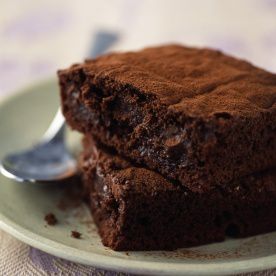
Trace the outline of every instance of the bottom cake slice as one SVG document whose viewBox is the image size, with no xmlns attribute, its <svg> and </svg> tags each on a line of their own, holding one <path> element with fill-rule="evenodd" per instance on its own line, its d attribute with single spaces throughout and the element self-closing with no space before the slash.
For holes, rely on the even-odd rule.
<svg viewBox="0 0 276 276">
<path fill-rule="evenodd" d="M 109 151 L 95 146 L 92 140 L 86 138 L 84 142 L 84 150 L 80 162 L 84 180 L 84 189 L 88 197 L 94 220 L 98 227 L 103 244 L 115 250 L 152 250 L 173 249 L 197 245 L 224 240 L 226 236 L 243 237 L 276 230 L 276 170 L 273 169 L 237 180 L 227 185 L 202 194 L 191 192 L 182 185 L 178 185 L 167 180 L 159 174 L 147 169 L 136 166 Z"/>
</svg>

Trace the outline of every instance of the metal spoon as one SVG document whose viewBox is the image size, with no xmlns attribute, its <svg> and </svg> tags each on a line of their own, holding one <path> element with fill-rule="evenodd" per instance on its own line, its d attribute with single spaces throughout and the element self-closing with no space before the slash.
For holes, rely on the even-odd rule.
<svg viewBox="0 0 276 276">
<path fill-rule="evenodd" d="M 9 154 L 4 157 L 0 165 L 0 172 L 5 176 L 20 182 L 24 181 L 33 182 L 48 182 L 62 180 L 73 176 L 77 171 L 77 164 L 75 159 L 69 152 L 65 143 L 65 120 L 60 110 L 60 108 L 50 126 L 39 143 L 32 148 L 21 152 Z M 119 37 L 116 33 L 103 31 L 105 32 L 98 32 L 93 43 L 90 56 L 95 57 L 106 51 Z"/>
</svg>

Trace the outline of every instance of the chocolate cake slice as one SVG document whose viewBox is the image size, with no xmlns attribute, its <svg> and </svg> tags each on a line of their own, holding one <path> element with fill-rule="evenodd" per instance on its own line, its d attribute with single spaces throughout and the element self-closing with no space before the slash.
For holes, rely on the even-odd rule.
<svg viewBox="0 0 276 276">
<path fill-rule="evenodd" d="M 130 159 L 134 162 L 157 172 L 169 179 L 175 180 L 194 191 L 200 192 L 207 191 L 216 186 L 222 186 L 235 179 L 276 165 L 276 75 L 256 67 L 245 61 L 234 58 L 215 50 L 190 48 L 176 45 L 170 45 L 161 47 L 150 48 L 137 52 L 117 53 L 109 54 L 93 60 L 88 60 L 81 64 L 74 65 L 68 69 L 59 71 L 59 78 L 63 112 L 69 125 L 73 128 L 88 135 L 93 135 L 95 139 L 108 146 L 115 148 L 119 154 Z"/>
<path fill-rule="evenodd" d="M 192 192 L 182 185 L 176 185 L 159 174 L 150 170 L 136 166 L 108 150 L 97 147 L 91 139 L 86 136 L 84 148 L 80 163 L 83 174 L 85 192 L 88 198 L 94 219 L 98 227 L 103 244 L 115 250 L 152 250 L 173 249 L 197 245 L 224 240 L 226 235 L 237 237 L 243 237 L 276 230 L 276 169 L 241 178 L 230 183 L 222 188 L 203 193 Z"/>
</svg>

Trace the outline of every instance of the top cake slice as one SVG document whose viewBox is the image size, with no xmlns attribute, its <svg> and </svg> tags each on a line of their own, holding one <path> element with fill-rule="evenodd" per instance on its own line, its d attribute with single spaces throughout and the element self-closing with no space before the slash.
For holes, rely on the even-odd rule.
<svg viewBox="0 0 276 276">
<path fill-rule="evenodd" d="M 70 126 L 86 134 L 91 134 L 96 140 L 115 149 L 120 154 L 131 159 L 138 164 L 142 164 L 166 176 L 179 182 L 194 191 L 203 191 L 219 185 L 223 185 L 235 178 L 276 165 L 276 75 L 255 67 L 248 62 L 236 59 L 214 50 L 190 48 L 176 45 L 169 45 L 161 47 L 150 48 L 137 52 L 117 53 L 109 54 L 93 60 L 88 60 L 81 64 L 74 65 L 58 73 L 60 82 L 63 112 Z"/>
</svg>

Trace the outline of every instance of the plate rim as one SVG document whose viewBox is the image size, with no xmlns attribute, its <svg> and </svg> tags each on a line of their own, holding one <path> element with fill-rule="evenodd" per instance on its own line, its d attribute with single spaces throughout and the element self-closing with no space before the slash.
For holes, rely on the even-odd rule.
<svg viewBox="0 0 276 276">
<path fill-rule="evenodd" d="M 158 273 L 158 275 L 184 275 L 211 275 L 228 275 L 232 274 L 268 270 L 276 267 L 276 255 L 274 255 L 246 260 L 237 261 L 204 263 L 200 264 L 178 263 L 164 263 L 150 261 L 134 260 L 123 259 L 115 256 L 104 256 L 97 253 L 89 252 L 71 247 L 44 237 L 17 224 L 2 214 L 0 209 L 0 228 L 19 240 L 27 244 L 57 257 L 82 264 L 93 266 L 107 270 L 132 273 L 137 273 L 149 275 L 154 275 Z M 86 259 L 83 254 L 87 255 Z"/>
<path fill-rule="evenodd" d="M 77 249 L 52 240 L 44 237 L 36 233 L 21 226 L 2 214 L 0 209 L 0 228 L 19 240 L 29 245 L 60 258 L 87 265 L 93 266 L 104 269 L 123 272 L 153 275 L 157 273 L 160 275 L 184 275 L 209 275 L 225 275 L 249 272 L 253 272 L 272 269 L 276 267 L 276 254 L 268 256 L 251 259 L 225 262 L 214 262 L 198 264 L 188 263 L 169 263 L 149 261 L 124 259 L 114 256 L 104 256 L 100 254 Z M 52 73 L 52 75 L 42 80 L 34 82 L 12 92 L 11 95 L 5 96 L 0 98 L 0 109 L 4 105 L 27 93 L 36 88 L 54 83 L 58 84 Z"/>
</svg>

